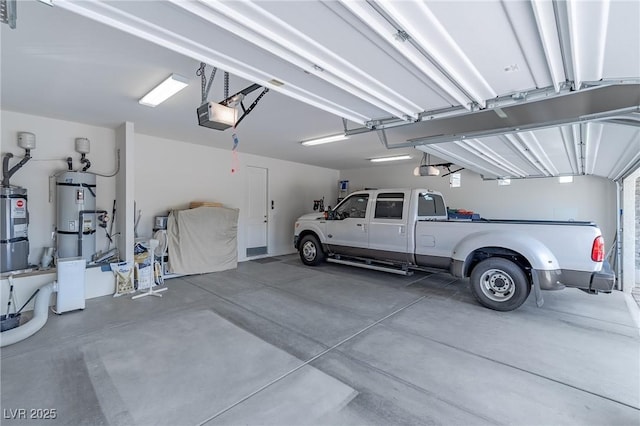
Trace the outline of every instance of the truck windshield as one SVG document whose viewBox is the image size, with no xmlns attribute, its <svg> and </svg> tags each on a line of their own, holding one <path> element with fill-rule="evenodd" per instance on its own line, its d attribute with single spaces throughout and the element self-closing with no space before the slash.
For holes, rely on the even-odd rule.
<svg viewBox="0 0 640 426">
<path fill-rule="evenodd" d="M 444 202 L 441 196 L 434 194 L 430 194 L 420 194 L 418 202 L 418 216 L 426 217 L 439 216 L 446 216 L 446 214 Z"/>
</svg>

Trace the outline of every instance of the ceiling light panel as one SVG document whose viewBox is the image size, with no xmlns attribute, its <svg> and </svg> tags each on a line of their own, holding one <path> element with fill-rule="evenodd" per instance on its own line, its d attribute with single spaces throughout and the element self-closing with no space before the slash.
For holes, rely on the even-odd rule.
<svg viewBox="0 0 640 426">
<path fill-rule="evenodd" d="M 148 93 L 144 97 L 139 100 L 140 104 L 151 107 L 155 107 L 174 95 L 188 86 L 189 82 L 187 78 L 177 74 L 173 74 L 167 78 L 155 87 Z"/>
<path fill-rule="evenodd" d="M 370 159 L 371 162 L 386 162 L 399 161 L 408 160 L 412 158 L 410 155 L 399 155 L 397 156 L 379 157 Z"/>
<path fill-rule="evenodd" d="M 234 30 L 234 33 L 261 48 L 275 53 L 280 57 L 309 72 L 385 111 L 390 115 L 400 118 L 407 116 L 415 118 L 422 108 L 409 100 L 400 96 L 393 90 L 374 78 L 368 73 L 356 67 L 348 60 L 336 54 L 288 23 L 265 10 L 260 4 L 247 2 L 226 2 L 210 0 L 201 2 L 209 8 L 223 15 L 227 20 L 224 24 L 245 27 L 243 31 Z M 190 3 L 175 1 L 176 5 L 190 9 Z M 219 24 L 220 15 L 209 21 Z"/>
<path fill-rule="evenodd" d="M 302 145 L 307 146 L 312 146 L 330 143 L 345 140 L 349 138 L 349 136 L 342 134 L 335 135 L 327 136 L 306 140 L 301 142 Z"/>
<path fill-rule="evenodd" d="M 411 39 L 415 42 L 436 61 L 453 80 L 480 105 L 484 107 L 487 99 L 493 98 L 497 96 L 495 92 L 489 85 L 435 15 L 424 2 L 410 2 L 383 2 L 377 3 L 390 18 L 394 20 L 400 27 L 410 35 Z M 459 7 L 452 3 L 452 13 Z"/>
</svg>

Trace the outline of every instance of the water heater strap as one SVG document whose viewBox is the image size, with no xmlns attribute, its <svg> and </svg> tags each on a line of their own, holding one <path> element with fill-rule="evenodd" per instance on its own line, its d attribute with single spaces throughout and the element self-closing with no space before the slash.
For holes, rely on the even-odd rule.
<svg viewBox="0 0 640 426">
<path fill-rule="evenodd" d="M 78 235 L 79 232 L 75 231 L 67 231 L 57 230 L 58 235 L 59 234 L 66 235 Z M 84 231 L 82 234 L 84 235 L 88 235 L 93 234 L 97 231 L 96 230 L 93 230 L 89 231 Z"/>
<path fill-rule="evenodd" d="M 28 241 L 28 238 L 26 237 L 16 237 L 18 238 L 14 238 L 7 240 L 0 240 L 0 243 L 3 244 L 14 243 L 22 241 Z"/>
<path fill-rule="evenodd" d="M 25 199 L 25 201 L 28 197 L 26 195 L 12 194 L 10 195 L 0 195 L 0 198 L 11 199 Z"/>
<path fill-rule="evenodd" d="M 76 183 L 60 182 L 56 182 L 57 185 L 64 186 L 81 187 L 94 188 L 98 185 L 94 184 Z"/>
</svg>

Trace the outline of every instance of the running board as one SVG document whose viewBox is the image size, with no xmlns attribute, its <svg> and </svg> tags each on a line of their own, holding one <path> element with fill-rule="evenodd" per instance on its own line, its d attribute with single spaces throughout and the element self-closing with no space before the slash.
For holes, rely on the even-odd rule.
<svg viewBox="0 0 640 426">
<path fill-rule="evenodd" d="M 409 276 L 413 275 L 413 271 L 408 270 L 404 270 L 390 267 L 380 266 L 365 263 L 356 261 L 346 260 L 331 258 L 327 258 L 326 261 L 332 263 L 354 266 L 362 268 L 374 270 L 396 274 L 400 275 Z"/>
</svg>

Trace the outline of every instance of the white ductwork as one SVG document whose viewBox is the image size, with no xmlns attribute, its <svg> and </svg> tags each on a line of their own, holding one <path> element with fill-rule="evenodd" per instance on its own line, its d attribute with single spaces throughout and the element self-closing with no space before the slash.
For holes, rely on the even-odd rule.
<svg viewBox="0 0 640 426">
<path fill-rule="evenodd" d="M 33 318 L 23 325 L 13 329 L 5 331 L 0 334 L 0 347 L 4 347 L 21 341 L 31 336 L 40 330 L 45 324 L 48 318 L 50 297 L 53 292 L 57 292 L 58 288 L 57 282 L 54 281 L 40 288 L 36 297 Z"/>
</svg>

